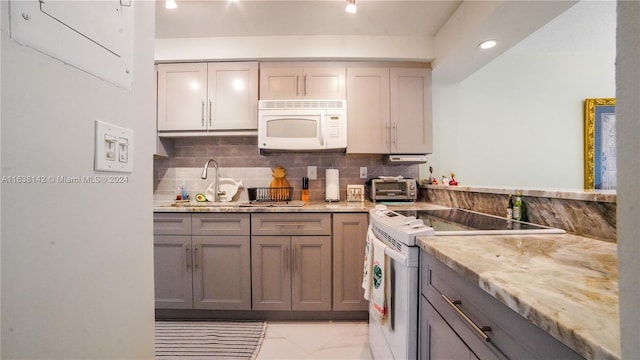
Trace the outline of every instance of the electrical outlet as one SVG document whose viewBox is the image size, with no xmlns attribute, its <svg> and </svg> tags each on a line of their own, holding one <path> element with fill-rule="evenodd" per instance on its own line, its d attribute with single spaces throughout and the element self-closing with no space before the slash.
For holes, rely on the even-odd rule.
<svg viewBox="0 0 640 360">
<path fill-rule="evenodd" d="M 367 178 L 367 167 L 360 167 L 360 178 Z"/>
<path fill-rule="evenodd" d="M 311 180 L 316 180 L 317 178 L 317 166 L 307 166 L 307 177 Z"/>
</svg>

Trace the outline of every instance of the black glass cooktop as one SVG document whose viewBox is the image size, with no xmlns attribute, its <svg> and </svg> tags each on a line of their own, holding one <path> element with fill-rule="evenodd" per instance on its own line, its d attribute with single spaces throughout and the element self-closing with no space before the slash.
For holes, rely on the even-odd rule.
<svg viewBox="0 0 640 360">
<path fill-rule="evenodd" d="M 423 221 L 428 226 L 432 227 L 437 232 L 460 231 L 531 231 L 539 230 L 545 232 L 556 230 L 560 230 L 525 222 L 515 221 L 510 221 L 505 218 L 459 209 L 443 209 L 439 210 L 410 210 L 394 211 L 405 216 L 413 216 Z"/>
</svg>

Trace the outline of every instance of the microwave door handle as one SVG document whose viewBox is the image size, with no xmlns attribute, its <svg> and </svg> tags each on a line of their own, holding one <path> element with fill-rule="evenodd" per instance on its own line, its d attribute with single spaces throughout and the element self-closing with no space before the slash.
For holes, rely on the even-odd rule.
<svg viewBox="0 0 640 360">
<path fill-rule="evenodd" d="M 327 122 L 325 121 L 328 120 L 324 117 L 327 115 L 321 114 L 320 118 L 319 127 L 319 134 L 320 146 L 324 147 L 325 143 L 325 138 L 324 140 L 325 134 L 325 127 Z"/>
</svg>

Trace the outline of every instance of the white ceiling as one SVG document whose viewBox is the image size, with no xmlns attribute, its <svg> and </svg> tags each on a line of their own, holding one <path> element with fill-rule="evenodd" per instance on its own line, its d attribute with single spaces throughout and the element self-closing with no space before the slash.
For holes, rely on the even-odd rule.
<svg viewBox="0 0 640 360">
<path fill-rule="evenodd" d="M 157 0 L 156 13 L 156 61 L 182 61 L 201 59 L 230 59 L 253 58 L 259 59 L 296 57 L 294 49 L 306 47 L 305 52 L 312 58 L 353 58 L 381 60 L 393 59 L 430 62 L 434 70 L 434 76 L 447 81 L 462 80 L 575 4 L 578 0 L 496 0 L 490 1 L 468 0 L 420 0 L 406 1 L 356 0 L 358 10 L 356 14 L 349 14 L 344 11 L 346 0 L 308 0 L 288 1 L 266 0 L 177 0 L 178 9 L 166 10 L 163 0 Z M 487 38 L 498 39 L 499 45 L 490 51 L 480 52 L 476 44 Z M 327 39 L 333 40 L 335 45 L 324 46 Z"/>
<path fill-rule="evenodd" d="M 215 1 L 177 0 L 178 8 L 171 10 L 166 9 L 162 0 L 156 6 L 156 38 L 206 37 L 225 36 L 277 36 L 300 35 L 390 35 L 394 36 L 411 35 L 434 36 L 454 12 L 462 1 L 458 0 L 424 1 L 391 1 L 357 0 L 357 14 L 345 13 L 346 0 L 279 1 L 275 0 L 249 1 Z"/>
</svg>

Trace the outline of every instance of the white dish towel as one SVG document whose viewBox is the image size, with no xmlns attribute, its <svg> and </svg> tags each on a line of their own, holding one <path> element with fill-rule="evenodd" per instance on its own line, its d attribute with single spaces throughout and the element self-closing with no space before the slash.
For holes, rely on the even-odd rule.
<svg viewBox="0 0 640 360">
<path fill-rule="evenodd" d="M 386 245 L 376 238 L 374 236 L 373 243 L 373 261 L 371 274 L 372 290 L 372 300 L 370 304 L 370 316 L 381 323 L 385 323 L 388 308 L 387 297 L 386 299 L 387 273 L 387 264 L 385 252 Z"/>
<path fill-rule="evenodd" d="M 369 227 L 367 233 L 365 245 L 365 254 L 363 274 L 362 288 L 364 289 L 364 298 L 368 301 L 370 300 L 371 282 L 371 276 L 373 261 L 373 241 L 375 236 L 370 226 Z"/>
</svg>

